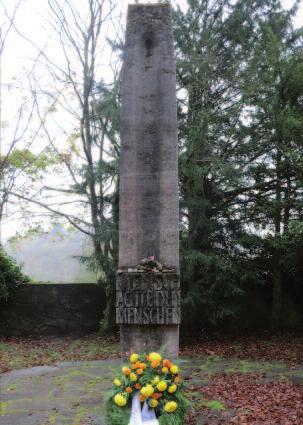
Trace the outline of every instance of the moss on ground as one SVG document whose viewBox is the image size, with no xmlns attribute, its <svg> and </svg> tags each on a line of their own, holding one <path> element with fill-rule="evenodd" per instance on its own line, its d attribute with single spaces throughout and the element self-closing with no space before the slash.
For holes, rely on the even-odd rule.
<svg viewBox="0 0 303 425">
<path fill-rule="evenodd" d="M 4 401 L 0 401 L 0 416 L 5 416 L 7 414 L 9 402 Z"/>
</svg>

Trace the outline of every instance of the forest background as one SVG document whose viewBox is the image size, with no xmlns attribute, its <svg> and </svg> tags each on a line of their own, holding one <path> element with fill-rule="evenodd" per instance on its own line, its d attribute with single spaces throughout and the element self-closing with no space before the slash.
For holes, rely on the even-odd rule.
<svg viewBox="0 0 303 425">
<path fill-rule="evenodd" d="M 209 328 L 298 329 L 303 327 L 302 295 L 303 251 L 303 51 L 302 6 L 298 0 L 287 8 L 278 0 L 245 0 L 227 1 L 189 0 L 172 2 L 176 56 L 178 111 L 181 275 L 182 290 L 183 330 L 194 332 Z M 107 298 L 102 327 L 105 332 L 113 329 L 115 273 L 117 267 L 119 184 L 120 76 L 125 8 L 113 0 L 85 0 L 76 3 L 71 0 L 50 0 L 45 3 L 46 21 L 40 21 L 48 41 L 45 45 L 27 34 L 18 23 L 24 3 L 20 0 L 9 11 L 2 1 L 1 62 L 5 70 L 5 55 L 13 55 L 12 33 L 34 52 L 21 76 L 4 75 L 1 86 L 1 96 L 0 221 L 18 223 L 30 231 L 55 221 L 71 226 L 86 235 L 93 247 L 92 254 L 80 258 L 86 267 L 95 272 Z"/>
</svg>

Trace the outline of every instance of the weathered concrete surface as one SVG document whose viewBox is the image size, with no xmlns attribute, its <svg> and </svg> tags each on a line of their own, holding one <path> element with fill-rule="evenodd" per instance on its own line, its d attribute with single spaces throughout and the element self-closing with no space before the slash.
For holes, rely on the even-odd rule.
<svg viewBox="0 0 303 425">
<path fill-rule="evenodd" d="M 174 53 L 170 5 L 129 5 L 121 89 L 122 101 L 122 115 L 120 180 L 119 239 L 119 268 L 136 266 L 143 257 L 154 256 L 162 263 L 179 268 L 178 181 L 177 152 L 176 87 Z"/>
<path fill-rule="evenodd" d="M 103 361 L 61 363 L 54 367 L 41 367 L 16 371 L 2 375 L 1 384 L 0 425 L 105 425 L 104 412 L 104 394 L 111 386 L 113 371 L 122 362 L 118 360 L 107 360 Z"/>
<path fill-rule="evenodd" d="M 111 386 L 115 370 L 120 373 L 121 360 L 105 360 L 103 361 L 79 362 L 64 362 L 54 366 L 38 367 L 5 373 L 0 376 L 0 425 L 105 425 L 104 399 L 105 393 Z M 225 359 L 218 356 L 210 356 L 180 359 L 180 364 L 182 376 L 187 377 L 187 381 L 190 387 L 200 387 L 209 383 L 213 374 L 218 372 L 247 374 L 261 372 L 264 376 L 264 382 L 276 380 L 288 380 L 303 385 L 303 366 L 291 369 L 282 363 L 257 362 L 242 360 Z M 229 423 L 228 418 L 229 409 L 217 400 L 205 400 L 201 394 L 194 392 L 194 406 L 204 406 L 208 409 L 220 409 L 227 414 L 225 423 Z M 195 424 L 200 425 L 207 423 L 202 412 Z"/>
<path fill-rule="evenodd" d="M 178 356 L 179 339 L 179 332 L 178 325 L 123 325 L 120 332 L 121 336 L 122 347 L 126 350 L 130 351 L 147 353 L 156 349 L 161 348 L 161 351 L 169 356 L 176 357 Z"/>
<path fill-rule="evenodd" d="M 154 5 L 129 5 L 121 89 L 122 101 L 121 126 L 120 200 L 119 213 L 119 269 L 127 269 L 137 265 L 142 258 L 153 256 L 163 264 L 174 267 L 179 273 L 179 231 L 177 133 L 175 61 L 171 17 L 171 8 L 167 3 Z M 179 321 L 166 320 L 164 325 L 151 328 L 147 323 L 142 326 L 141 332 L 137 325 L 126 320 L 121 326 L 121 340 L 124 351 L 151 349 L 161 349 L 158 344 L 169 341 L 169 353 L 174 356 L 178 356 L 178 333 Z M 153 313 L 148 306 L 142 314 L 149 318 Z M 133 312 L 135 305 L 130 305 Z"/>
<path fill-rule="evenodd" d="M 22 284 L 18 289 L 12 300 L 5 303 L 1 303 L 0 310 L 0 334 L 7 336 L 45 335 L 80 334 L 84 334 L 98 330 L 100 322 L 105 305 L 105 299 L 103 291 L 94 284 Z"/>
</svg>

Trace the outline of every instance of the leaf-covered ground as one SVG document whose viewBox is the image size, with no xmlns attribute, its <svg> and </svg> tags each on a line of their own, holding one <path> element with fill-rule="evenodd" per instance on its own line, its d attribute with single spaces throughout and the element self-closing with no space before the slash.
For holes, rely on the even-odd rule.
<svg viewBox="0 0 303 425">
<path fill-rule="evenodd" d="M 0 338 L 0 372 L 41 365 L 51 365 L 59 361 L 94 360 L 99 360 L 120 357 L 119 340 L 117 336 L 107 338 L 94 334 L 83 337 L 43 337 L 23 338 L 19 337 L 11 338 Z M 290 335 L 281 337 L 266 337 L 219 336 L 190 341 L 181 345 L 180 356 L 221 356 L 227 358 L 233 358 L 255 360 L 281 361 L 291 365 L 303 363 L 303 337 Z"/>
<path fill-rule="evenodd" d="M 280 337 L 228 337 L 207 338 L 181 345 L 181 365 L 187 385 L 188 395 L 192 402 L 192 409 L 186 425 L 213 425 L 228 424 L 251 425 L 303 425 L 303 338 L 298 336 Z M 9 370 L 41 365 L 51 365 L 64 361 L 86 361 L 120 357 L 118 338 L 106 338 L 95 335 L 79 338 L 72 337 L 64 338 L 14 338 L 0 340 L 0 368 L 4 372 Z M 8 405 L 8 411 L 13 410 L 13 405 Z M 71 388 L 68 380 L 65 388 Z M 81 421 L 76 424 L 87 425 Z M 12 394 L 11 386 L 8 393 Z M 182 360 L 187 359 L 182 366 Z M 74 373 L 71 379 L 76 379 Z M 82 395 L 85 399 L 85 390 Z M 89 386 L 84 379 L 84 384 Z"/>
<path fill-rule="evenodd" d="M 4 339 L 0 339 L 0 372 L 4 372 L 16 369 L 45 365 L 51 365 L 57 362 L 63 361 L 100 360 L 111 358 L 116 358 L 120 356 L 118 337 L 101 337 L 97 335 L 90 335 L 82 337 L 47 337 L 23 338 L 19 337 Z"/>
<path fill-rule="evenodd" d="M 204 423 L 213 424 L 252 424 L 257 425 L 261 424 L 298 425 L 303 424 L 303 386 L 290 381 L 273 381 L 267 382 L 263 374 L 217 373 L 213 377 L 207 386 L 194 388 L 207 400 L 216 400 L 217 404 L 213 404 L 212 408 L 205 409 L 203 405 L 195 410 L 195 416 L 197 416 L 201 411 L 205 419 Z"/>
<path fill-rule="evenodd" d="M 238 336 L 231 335 L 221 336 L 223 335 L 206 337 L 199 340 L 192 340 L 182 345 L 180 352 L 181 355 L 220 355 L 228 358 L 233 357 L 241 359 L 279 361 L 283 361 L 289 364 L 298 364 L 303 363 L 303 335 L 291 335 L 275 336 Z"/>
<path fill-rule="evenodd" d="M 189 388 L 189 396 L 192 400 L 193 406 L 187 425 L 201 424 L 210 425 L 230 424 L 249 425 L 303 425 L 303 338 L 291 335 L 286 337 L 221 337 L 192 341 L 181 348 L 181 355 L 208 356 L 201 367 L 187 377 Z"/>
</svg>

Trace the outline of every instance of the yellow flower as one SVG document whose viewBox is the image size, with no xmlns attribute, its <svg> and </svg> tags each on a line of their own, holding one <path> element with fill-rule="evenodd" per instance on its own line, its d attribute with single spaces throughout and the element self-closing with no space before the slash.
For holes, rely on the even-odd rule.
<svg viewBox="0 0 303 425">
<path fill-rule="evenodd" d="M 162 373 L 167 374 L 168 372 L 168 368 L 167 367 L 163 367 L 162 369 Z"/>
<path fill-rule="evenodd" d="M 152 408 L 156 408 L 158 405 L 158 401 L 156 399 L 153 399 L 149 400 L 149 406 Z"/>
<path fill-rule="evenodd" d="M 131 373 L 130 376 L 130 380 L 133 382 L 137 381 L 137 375 L 135 373 Z"/>
<path fill-rule="evenodd" d="M 165 404 L 164 409 L 167 413 L 171 413 L 175 411 L 177 408 L 177 403 L 173 401 L 170 401 Z"/>
<path fill-rule="evenodd" d="M 159 353 L 153 352 L 149 354 L 149 358 L 150 362 L 161 362 L 162 357 L 161 356 Z"/>
<path fill-rule="evenodd" d="M 170 387 L 169 385 L 168 391 L 170 394 L 171 392 L 171 394 L 176 392 L 177 388 L 178 387 L 174 384 L 173 383 Z"/>
<path fill-rule="evenodd" d="M 122 385 L 120 380 L 117 378 L 114 379 L 114 384 L 118 387 Z"/>
<path fill-rule="evenodd" d="M 178 366 L 174 365 L 172 365 L 170 369 L 170 372 L 175 375 L 176 374 L 180 373 L 179 372 Z"/>
<path fill-rule="evenodd" d="M 152 396 L 153 392 L 154 394 L 154 389 L 152 385 L 150 384 L 145 385 L 147 386 L 142 387 L 140 391 L 141 395 L 147 398 L 151 396 Z"/>
<path fill-rule="evenodd" d="M 139 355 L 135 353 L 133 353 L 130 357 L 130 361 L 133 363 L 137 362 L 137 361 L 139 357 Z"/>
<path fill-rule="evenodd" d="M 160 380 L 159 376 L 155 376 L 153 380 L 152 379 L 152 384 L 156 385 L 157 384 L 161 381 Z"/>
<path fill-rule="evenodd" d="M 117 406 L 122 407 L 126 405 L 127 401 L 126 397 L 122 394 L 121 393 L 117 393 L 114 397 L 114 401 Z"/>
<path fill-rule="evenodd" d="M 162 392 L 166 390 L 167 389 L 167 385 L 166 381 L 160 381 L 157 385 L 157 389 Z"/>
<path fill-rule="evenodd" d="M 122 372 L 126 375 L 130 375 L 131 372 L 130 368 L 126 367 L 128 366 L 123 366 L 122 368 Z"/>
</svg>

